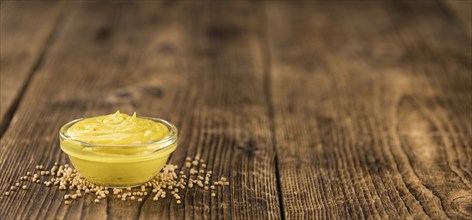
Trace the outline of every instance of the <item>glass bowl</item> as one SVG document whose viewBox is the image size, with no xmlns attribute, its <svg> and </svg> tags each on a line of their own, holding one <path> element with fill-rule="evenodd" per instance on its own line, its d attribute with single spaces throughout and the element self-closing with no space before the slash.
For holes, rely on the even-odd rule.
<svg viewBox="0 0 472 220">
<path fill-rule="evenodd" d="M 146 182 L 155 177 L 164 166 L 170 155 L 177 148 L 178 130 L 174 125 L 162 119 L 145 117 L 139 117 L 146 119 L 165 125 L 169 130 L 169 135 L 157 141 L 143 144 L 113 145 L 87 143 L 73 138 L 67 135 L 67 130 L 76 123 L 85 119 L 83 118 L 74 120 L 62 126 L 59 133 L 60 139 L 60 146 L 63 152 L 65 152 L 78 172 L 90 182 L 101 186 L 112 187 L 127 187 L 136 186 Z"/>
</svg>

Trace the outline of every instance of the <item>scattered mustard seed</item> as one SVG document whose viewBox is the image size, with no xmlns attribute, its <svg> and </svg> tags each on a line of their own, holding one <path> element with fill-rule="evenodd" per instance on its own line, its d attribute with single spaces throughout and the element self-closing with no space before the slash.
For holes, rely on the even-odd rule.
<svg viewBox="0 0 472 220">
<path fill-rule="evenodd" d="M 60 190 L 66 191 L 64 198 L 64 205 L 70 205 L 74 201 L 82 197 L 82 193 L 89 194 L 89 196 L 95 196 L 94 202 L 99 203 L 101 199 L 105 198 L 109 195 L 114 195 L 123 201 L 130 200 L 136 200 L 142 203 L 143 199 L 142 196 L 150 195 L 154 202 L 167 197 L 167 193 L 171 194 L 178 204 L 182 204 L 182 196 L 186 194 L 185 188 L 192 189 L 195 185 L 207 191 L 210 189 L 214 190 L 218 186 L 226 186 L 230 184 L 225 177 L 221 177 L 219 181 L 215 181 L 211 186 L 212 170 L 206 170 L 207 166 L 204 160 L 198 155 L 194 158 L 186 157 L 185 164 L 180 171 L 179 166 L 168 164 L 151 180 L 137 187 L 127 187 L 126 189 L 102 187 L 89 182 L 75 169 L 67 164 L 60 165 L 56 161 L 53 166 L 46 170 L 44 165 L 37 165 L 34 172 L 29 171 L 16 182 L 9 187 L 10 191 L 3 192 L 5 196 L 9 196 L 12 192 L 19 188 L 27 190 L 28 186 L 24 184 L 20 184 L 21 181 L 26 181 L 31 177 L 31 183 L 41 183 L 48 187 L 50 186 Z M 216 193 L 212 191 L 211 196 L 215 197 Z M 184 174 L 187 172 L 191 173 L 188 177 Z"/>
</svg>

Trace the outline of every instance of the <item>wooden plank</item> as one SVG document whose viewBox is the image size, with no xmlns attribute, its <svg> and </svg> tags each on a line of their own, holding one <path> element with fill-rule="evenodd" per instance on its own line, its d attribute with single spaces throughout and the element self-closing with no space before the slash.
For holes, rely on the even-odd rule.
<svg viewBox="0 0 472 220">
<path fill-rule="evenodd" d="M 232 218 L 245 219 L 249 218 L 272 219 L 280 218 L 280 213 L 276 182 L 275 164 L 267 100 L 263 85 L 266 76 L 262 63 L 260 8 L 249 2 L 220 3 L 188 2 L 146 2 L 129 3 L 76 2 L 71 13 L 38 74 L 32 80 L 8 130 L 3 137 L 0 150 L 0 181 L 5 184 L 36 164 L 67 160 L 59 148 L 57 133 L 60 126 L 71 119 L 87 116 L 106 114 L 119 109 L 123 112 L 162 117 L 174 122 L 180 130 L 180 145 L 170 160 L 182 166 L 185 157 L 201 153 L 214 173 L 228 177 L 231 185 L 221 190 L 215 198 L 194 189 L 187 191 L 182 205 L 161 201 L 157 203 L 148 198 L 142 203 L 108 199 L 107 203 L 94 204 L 89 196 L 66 207 L 61 202 L 64 192 L 44 187 L 32 186 L 33 191 L 18 193 L 0 202 L 0 216 L 7 218 L 101 219 L 106 218 L 141 219 L 156 218 Z"/>
<path fill-rule="evenodd" d="M 457 18 L 461 22 L 464 29 L 467 32 L 468 36 L 472 38 L 472 1 L 468 0 L 444 0 L 442 1 L 445 5 Z"/>
<path fill-rule="evenodd" d="M 470 42 L 454 19 L 448 17 L 437 2 L 427 1 L 367 1 L 363 2 L 343 1 L 342 6 L 331 0 L 294 4 L 287 2 L 266 2 L 267 8 L 268 32 L 271 61 L 271 85 L 275 125 L 276 146 L 278 150 L 282 192 L 285 217 L 306 219 L 331 217 L 345 219 L 369 218 L 392 219 L 425 218 L 440 219 L 470 219 L 472 215 L 472 124 L 472 84 Z"/>
<path fill-rule="evenodd" d="M 0 21 L 0 137 L 8 126 L 11 116 L 15 110 L 19 100 L 31 77 L 37 67 L 41 62 L 41 56 L 48 46 L 48 39 L 51 39 L 52 33 L 60 14 L 63 5 L 59 2 L 46 1 L 23 2 L 25 1 L 6 1 L 1 4 L 0 12 L 1 16 Z"/>
</svg>

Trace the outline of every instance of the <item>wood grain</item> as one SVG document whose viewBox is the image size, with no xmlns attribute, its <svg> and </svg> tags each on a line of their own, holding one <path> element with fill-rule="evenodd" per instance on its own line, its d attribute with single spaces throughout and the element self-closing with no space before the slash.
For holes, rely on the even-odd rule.
<svg viewBox="0 0 472 220">
<path fill-rule="evenodd" d="M 0 136 L 4 133 L 23 93 L 32 75 L 40 64 L 41 66 L 42 57 L 48 46 L 48 40 L 53 37 L 52 33 L 57 22 L 63 5 L 59 2 L 44 1 L 26 2 L 20 2 L 6 1 L 2 3 L 0 10 L 0 37 L 1 41 L 0 60 Z"/>
<path fill-rule="evenodd" d="M 179 147 L 169 161 L 182 166 L 185 157 L 201 153 L 214 173 L 228 177 L 231 185 L 219 191 L 215 198 L 196 189 L 186 191 L 182 206 L 168 200 L 156 202 L 147 197 L 142 203 L 109 199 L 96 205 L 89 196 L 66 207 L 62 201 L 65 192 L 37 185 L 8 197 L 0 196 L 0 219 L 352 219 L 472 219 L 472 43 L 460 24 L 439 1 L 322 1 L 209 2 L 143 1 L 126 2 L 74 1 L 63 4 L 1 1 L 1 105 L 0 122 L 6 130 L 0 140 L 0 192 L 37 164 L 50 164 L 55 161 L 68 161 L 58 146 L 57 132 L 61 125 L 75 118 L 107 114 L 119 110 L 126 113 L 162 117 L 176 124 L 180 131 Z"/>
<path fill-rule="evenodd" d="M 419 218 L 446 219 L 472 219 L 472 108 L 472 85 L 470 41 L 457 23 L 445 14 L 439 3 L 424 1 L 376 1 L 356 2 L 344 1 L 342 7 L 336 2 L 321 1 L 295 4 L 287 2 L 266 2 L 267 11 L 269 47 L 271 63 L 271 86 L 275 126 L 276 145 L 278 152 L 285 217 L 302 219 L 327 218 L 356 219 L 360 218 L 399 219 Z"/>
<path fill-rule="evenodd" d="M 468 0 L 444 0 L 441 2 L 443 2 L 448 10 L 450 10 L 453 15 L 457 17 L 464 29 L 470 38 L 472 38 L 472 1 Z"/>
<path fill-rule="evenodd" d="M 15 218 L 50 219 L 139 219 L 162 218 L 169 219 L 194 218 L 279 219 L 280 215 L 273 148 L 267 100 L 263 85 L 265 76 L 262 59 L 260 8 L 249 2 L 219 3 L 145 2 L 132 3 L 74 2 L 63 25 L 37 73 L 33 77 L 1 143 L 0 154 L 1 183 L 11 182 L 36 164 L 67 160 L 59 148 L 57 133 L 61 125 L 75 118 L 105 114 L 120 110 L 127 113 L 135 111 L 142 115 L 163 117 L 175 123 L 180 130 L 179 146 L 170 161 L 182 165 L 185 157 L 201 153 L 215 174 L 229 177 L 231 185 L 221 190 L 214 199 L 207 193 L 192 189 L 187 191 L 182 206 L 170 201 L 157 203 L 148 198 L 143 202 L 126 202 L 110 198 L 107 203 L 94 204 L 90 196 L 65 207 L 62 202 L 63 192 L 41 186 L 32 186 L 32 191 L 18 193 L 0 202 L 0 215 L 5 219 Z"/>
</svg>

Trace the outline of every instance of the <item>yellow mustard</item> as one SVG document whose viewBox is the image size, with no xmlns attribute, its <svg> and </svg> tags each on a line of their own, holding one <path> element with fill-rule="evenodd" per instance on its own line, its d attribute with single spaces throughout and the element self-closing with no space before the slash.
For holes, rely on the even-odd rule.
<svg viewBox="0 0 472 220">
<path fill-rule="evenodd" d="M 177 130 L 173 124 L 161 119 L 136 117 L 136 113 L 131 116 L 118 112 L 114 114 L 83 119 L 79 119 L 68 123 L 61 128 L 60 135 L 60 142 L 61 148 L 69 157 L 72 163 L 79 173 L 89 181 L 99 185 L 115 187 L 124 187 L 138 185 L 148 181 L 154 177 L 162 168 L 165 164 L 169 156 L 175 149 L 177 145 Z"/>
</svg>

